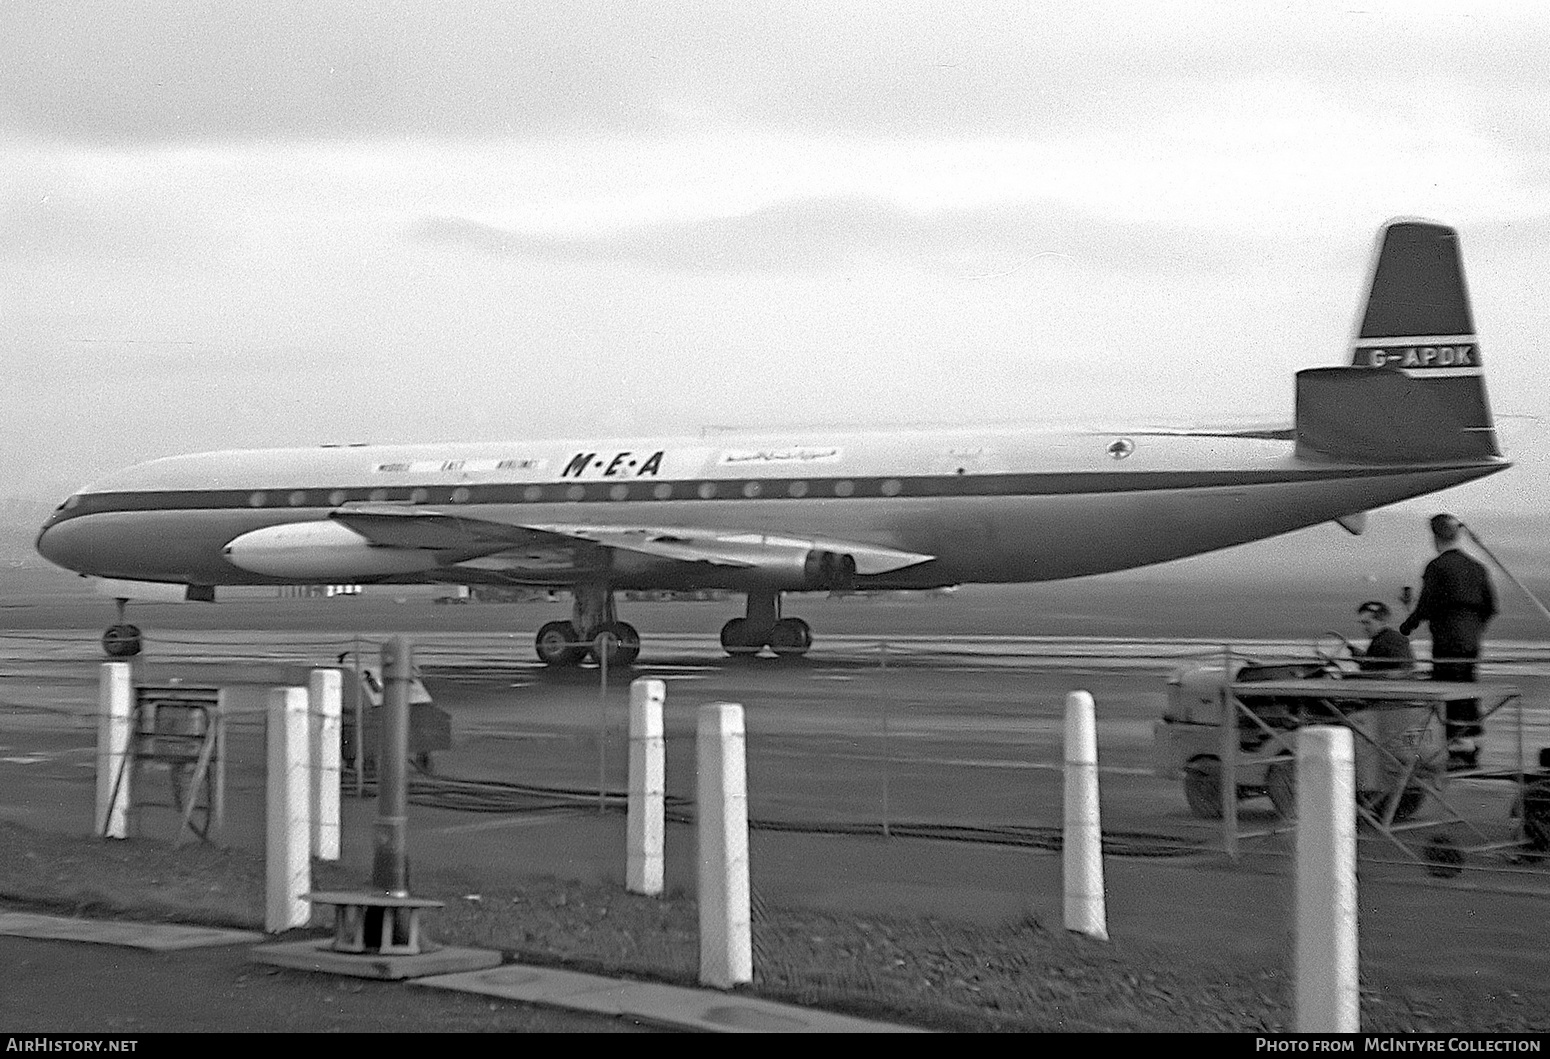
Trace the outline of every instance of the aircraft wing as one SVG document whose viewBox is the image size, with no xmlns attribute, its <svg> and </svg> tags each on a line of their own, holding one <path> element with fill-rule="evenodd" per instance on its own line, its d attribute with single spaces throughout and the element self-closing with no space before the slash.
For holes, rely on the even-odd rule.
<svg viewBox="0 0 1550 1059">
<path fill-rule="evenodd" d="M 334 510 L 329 517 L 353 530 L 378 547 L 464 553 L 487 554 L 532 543 L 537 535 L 523 527 L 454 515 L 432 508 L 382 504 L 378 505 L 352 505 Z"/>
<path fill-rule="evenodd" d="M 694 528 L 595 526 L 552 524 L 528 528 L 661 558 L 741 568 L 753 568 L 784 557 L 815 551 L 851 555 L 855 560 L 855 573 L 862 575 L 886 573 L 931 560 L 934 556 L 870 544 L 826 538 L 797 538 L 742 531 Z"/>
<path fill-rule="evenodd" d="M 928 561 L 935 557 L 868 543 L 829 538 L 789 537 L 747 531 L 678 527 L 557 524 L 509 524 L 451 514 L 437 509 L 396 505 L 353 505 L 333 511 L 330 516 L 379 547 L 437 551 L 460 557 L 457 561 L 486 556 L 516 548 L 583 543 L 607 549 L 618 549 L 667 560 L 749 569 L 806 555 L 813 550 L 853 556 L 857 575 L 883 574 Z"/>
</svg>

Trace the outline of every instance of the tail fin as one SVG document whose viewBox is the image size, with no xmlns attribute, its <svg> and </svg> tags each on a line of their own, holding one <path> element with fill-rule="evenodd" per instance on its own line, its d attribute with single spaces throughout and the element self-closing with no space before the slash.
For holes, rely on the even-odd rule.
<svg viewBox="0 0 1550 1059">
<path fill-rule="evenodd" d="M 1481 361 L 1455 229 L 1423 221 L 1393 221 L 1381 231 L 1367 299 L 1354 341 L 1351 367 L 1310 369 L 1298 373 L 1296 427 L 1298 453 L 1375 462 L 1424 463 L 1489 459 L 1501 456 L 1485 389 Z"/>
</svg>

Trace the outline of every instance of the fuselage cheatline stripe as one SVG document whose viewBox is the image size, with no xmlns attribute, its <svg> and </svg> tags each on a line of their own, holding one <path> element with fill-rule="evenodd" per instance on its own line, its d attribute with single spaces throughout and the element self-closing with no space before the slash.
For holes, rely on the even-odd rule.
<svg viewBox="0 0 1550 1059">
<path fill-rule="evenodd" d="M 269 487 L 258 489 L 120 491 L 79 494 L 56 512 L 51 524 L 90 514 L 171 509 L 175 510 L 336 509 L 352 503 L 387 503 L 458 508 L 485 505 L 689 501 L 804 500 L 1035 496 L 1242 487 L 1290 482 L 1371 478 L 1414 473 L 1417 468 L 1343 466 L 1286 471 L 1072 472 L 967 476 L 857 477 L 838 479 L 699 479 L 612 483 L 606 482 L 516 483 L 446 486 Z"/>
</svg>

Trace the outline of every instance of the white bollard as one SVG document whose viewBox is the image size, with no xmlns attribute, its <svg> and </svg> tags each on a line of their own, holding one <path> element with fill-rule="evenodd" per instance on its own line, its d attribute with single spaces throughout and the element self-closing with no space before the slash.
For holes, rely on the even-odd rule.
<svg viewBox="0 0 1550 1059">
<path fill-rule="evenodd" d="M 630 736 L 627 817 L 627 890 L 646 895 L 660 895 L 663 889 L 664 869 L 664 819 L 665 773 L 663 713 L 665 681 L 641 678 L 632 682 L 630 692 Z"/>
<path fill-rule="evenodd" d="M 715 703 L 700 707 L 697 731 L 698 894 L 700 919 L 700 983 L 723 989 L 752 981 L 752 961 L 744 717 L 741 704 Z"/>
<path fill-rule="evenodd" d="M 100 837 L 124 839 L 128 837 L 127 827 L 133 771 L 130 755 L 133 689 L 130 663 L 115 662 L 101 664 L 99 683 L 99 708 L 95 832 Z"/>
<path fill-rule="evenodd" d="M 1298 1033 L 1353 1033 L 1360 1032 L 1357 933 L 1357 882 L 1355 858 L 1356 821 L 1353 736 L 1349 728 L 1323 725 L 1304 728 L 1297 733 L 1296 768 L 1297 808 L 1296 857 L 1296 969 L 1295 1020 Z"/>
<path fill-rule="evenodd" d="M 269 694 L 267 714 L 266 837 L 266 882 L 265 931 L 272 934 L 307 925 L 310 918 L 310 902 L 303 896 L 310 891 L 310 861 L 311 829 L 309 819 L 310 787 L 308 761 L 308 691 L 301 687 L 274 688 Z"/>
<path fill-rule="evenodd" d="M 314 669 L 310 675 L 308 691 L 309 698 L 311 777 L 311 847 L 313 855 L 323 861 L 337 861 L 340 857 L 340 825 L 342 674 L 338 669 Z"/>
<path fill-rule="evenodd" d="M 1064 922 L 1066 929 L 1107 941 L 1104 879 L 1103 875 L 1095 713 L 1094 699 L 1087 691 L 1073 691 L 1066 697 L 1064 787 L 1064 826 L 1062 852 L 1064 895 Z"/>
</svg>

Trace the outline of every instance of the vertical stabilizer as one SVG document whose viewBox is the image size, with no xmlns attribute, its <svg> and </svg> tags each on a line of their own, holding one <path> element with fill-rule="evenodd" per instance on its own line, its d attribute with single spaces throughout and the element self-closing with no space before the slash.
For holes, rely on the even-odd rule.
<svg viewBox="0 0 1550 1059">
<path fill-rule="evenodd" d="M 1481 450 L 1500 455 L 1485 388 L 1481 354 L 1465 281 L 1458 235 L 1453 228 L 1432 222 L 1405 220 L 1389 222 L 1380 233 L 1367 300 L 1353 343 L 1352 366 L 1396 368 L 1413 379 L 1425 381 L 1431 396 L 1449 411 L 1460 429 L 1483 434 Z"/>
<path fill-rule="evenodd" d="M 1353 340 L 1351 367 L 1306 370 L 1298 374 L 1297 419 L 1298 450 L 1304 454 L 1388 462 L 1444 462 L 1499 458 L 1500 454 L 1485 389 L 1481 355 L 1464 278 L 1457 232 L 1445 224 L 1401 219 L 1383 226 L 1374 256 L 1367 299 Z"/>
</svg>

